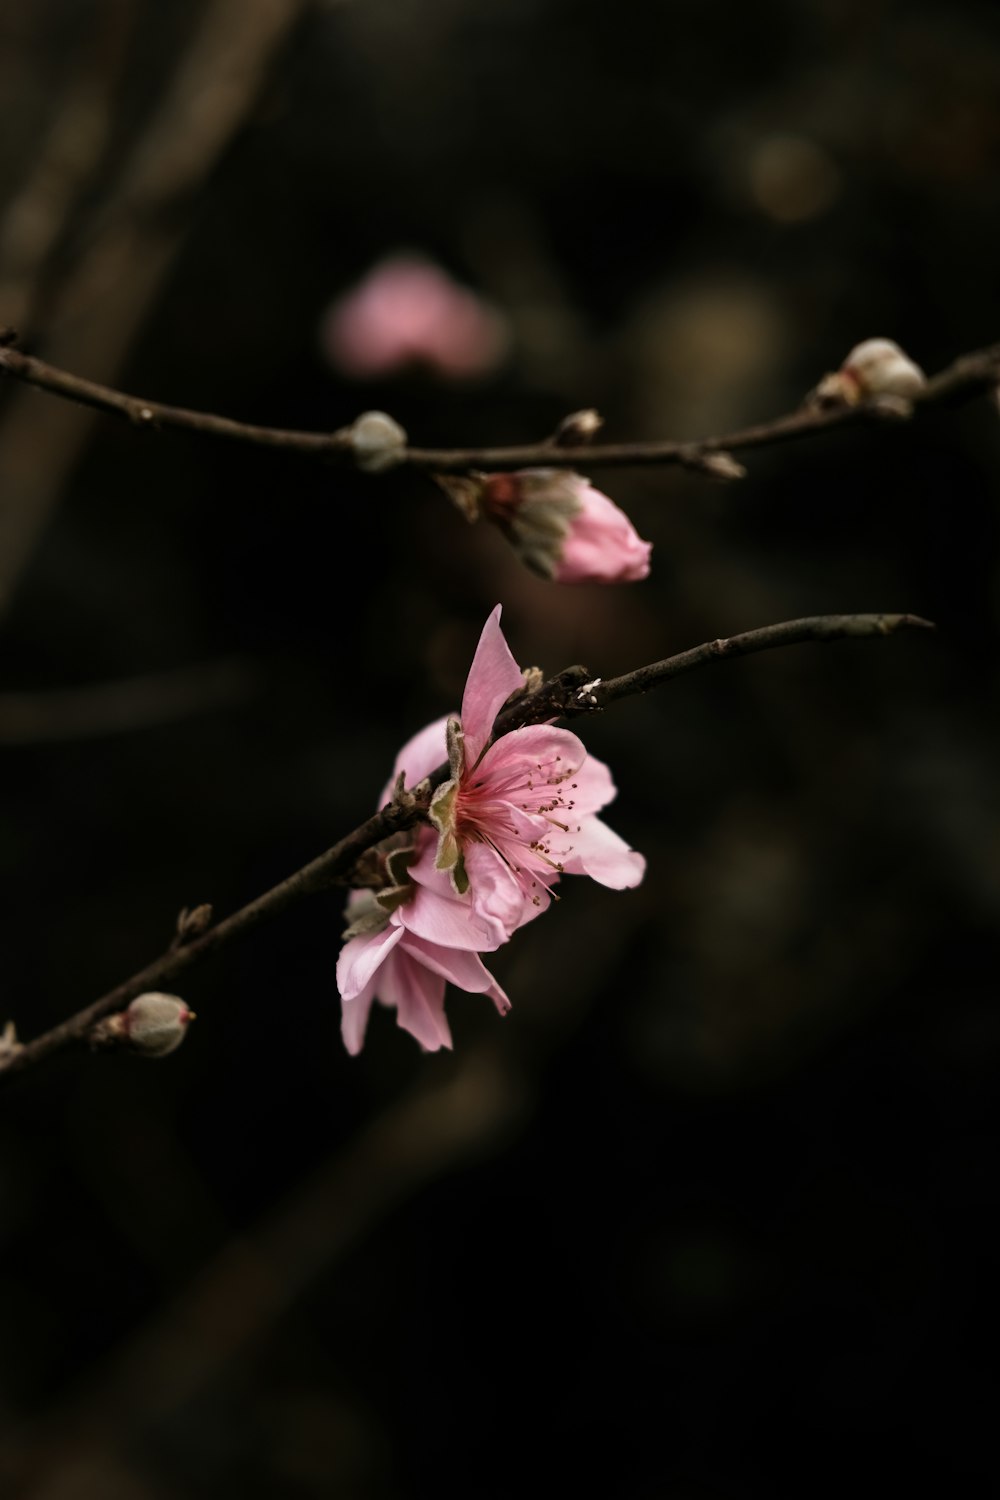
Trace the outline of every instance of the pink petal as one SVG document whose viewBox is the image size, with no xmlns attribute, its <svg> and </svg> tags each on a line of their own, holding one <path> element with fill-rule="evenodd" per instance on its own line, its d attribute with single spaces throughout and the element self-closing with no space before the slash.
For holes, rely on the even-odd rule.
<svg viewBox="0 0 1000 1500">
<path fill-rule="evenodd" d="M 371 980 L 377 970 L 403 935 L 402 927 L 391 925 L 379 933 L 351 938 L 342 946 L 337 965 L 337 985 L 343 1000 L 354 1000 Z"/>
<path fill-rule="evenodd" d="M 493 1000 L 502 1016 L 510 1010 L 509 999 L 476 954 L 443 948 L 412 938 L 407 941 L 406 950 L 432 971 L 460 989 L 470 993 L 483 993 Z"/>
<path fill-rule="evenodd" d="M 459 896 L 452 887 L 448 873 L 435 868 L 436 840 L 431 838 L 424 845 L 417 859 L 408 872 L 414 884 L 413 896 L 394 914 L 407 931 L 429 942 L 453 948 L 477 952 L 494 950 L 507 940 L 508 931 L 505 922 L 506 907 L 501 903 L 492 903 L 487 899 L 477 901 L 472 890 L 464 896 Z"/>
<path fill-rule="evenodd" d="M 637 886 L 643 878 L 646 865 L 644 857 L 629 848 L 625 841 L 598 818 L 590 817 L 583 820 L 579 832 L 574 835 L 574 852 L 564 865 L 566 873 L 588 875 L 603 885 L 615 889 L 625 889 Z"/>
<path fill-rule="evenodd" d="M 575 788 L 572 793 L 575 805 L 574 810 L 579 816 L 596 813 L 615 799 L 617 792 L 609 767 L 597 758 L 588 754 L 586 761 L 574 777 Z"/>
<path fill-rule="evenodd" d="M 405 772 L 407 787 L 412 788 L 441 765 L 447 762 L 446 729 L 448 720 L 447 716 L 432 722 L 410 739 L 397 755 L 392 775 L 382 793 L 379 806 L 383 806 L 390 800 L 395 783 L 400 773 Z"/>
<path fill-rule="evenodd" d="M 652 545 L 640 539 L 628 517 L 607 497 L 588 484 L 579 476 L 573 476 L 581 480 L 577 494 L 582 509 L 572 520 L 555 574 L 556 581 L 566 583 L 590 581 L 609 582 L 637 581 L 649 576 Z"/>
<path fill-rule="evenodd" d="M 466 766 L 471 769 L 488 739 L 496 716 L 506 699 L 516 690 L 523 687 L 523 677 L 507 645 L 499 624 L 501 609 L 499 604 L 491 614 L 483 629 L 465 686 L 461 716 L 466 748 Z"/>
<path fill-rule="evenodd" d="M 484 918 L 499 925 L 507 937 L 540 914 L 548 906 L 550 898 L 543 888 L 531 889 L 530 877 L 524 875 L 519 879 L 498 852 L 486 844 L 477 843 L 467 846 L 465 853 L 465 863 L 470 882 L 470 893 L 476 908 Z M 493 951 L 481 947 L 476 952 Z M 559 877 L 553 872 L 552 884 Z M 532 826 L 529 837 L 536 836 Z"/>
<path fill-rule="evenodd" d="M 442 1047 L 451 1048 L 452 1042 L 450 1031 L 444 1012 L 445 980 L 403 949 L 393 956 L 393 960 L 385 969 L 377 991 L 382 1002 L 397 1009 L 397 1024 L 416 1038 L 427 1051 L 436 1051 Z"/>
<path fill-rule="evenodd" d="M 351 1056 L 356 1055 L 362 1051 L 369 1014 L 375 994 L 375 981 L 373 980 L 352 999 L 342 1001 L 342 1035 L 346 1049 Z"/>
<path fill-rule="evenodd" d="M 557 784 L 550 778 L 559 777 L 563 788 L 587 760 L 587 749 L 574 733 L 547 725 L 533 725 L 514 730 L 496 740 L 486 752 L 476 771 L 468 776 L 469 785 L 473 788 L 485 783 L 497 796 L 506 796 L 503 783 L 528 779 L 534 787 Z M 518 805 L 518 797 L 512 793 L 510 799 Z"/>
</svg>

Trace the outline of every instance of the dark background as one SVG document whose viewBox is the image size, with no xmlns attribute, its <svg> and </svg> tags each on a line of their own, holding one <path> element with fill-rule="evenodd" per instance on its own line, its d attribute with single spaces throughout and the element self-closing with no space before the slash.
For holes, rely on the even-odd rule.
<svg viewBox="0 0 1000 1500">
<path fill-rule="evenodd" d="M 581 660 L 604 677 L 715 636 L 806 613 L 908 609 L 937 620 L 938 635 L 796 648 L 712 668 L 587 724 L 587 744 L 611 765 L 621 792 L 608 820 L 649 858 L 647 881 L 631 894 L 567 880 L 562 902 L 494 960 L 515 1007 L 504 1023 L 479 997 L 450 995 L 455 1054 L 426 1056 L 379 1010 L 359 1060 L 342 1051 L 335 980 L 341 898 L 316 897 L 192 971 L 183 991 L 200 1019 L 170 1060 L 68 1054 L 3 1091 L 0 1146 L 0 1493 L 5 1498 L 516 1496 L 536 1487 L 677 1500 L 981 1485 L 995 1472 L 998 894 L 996 659 L 1000 416 L 987 400 L 898 428 L 849 430 L 748 456 L 748 480 L 725 487 L 670 470 L 593 472 L 655 545 L 651 580 L 618 589 L 546 586 L 416 477 L 364 480 L 315 462 L 92 418 L 34 390 L 0 390 L 0 849 L 5 937 L 0 1016 L 34 1036 L 162 952 L 183 904 L 234 911 L 368 815 L 403 738 L 457 703 L 479 628 L 498 599 L 515 656 L 550 670 Z M 930 372 L 996 337 L 1000 26 L 993 4 L 643 3 L 639 0 L 371 0 L 361 3 L 9 0 L 0 7 L 0 315 L 34 352 L 146 396 L 266 423 L 328 429 L 383 406 L 422 444 L 530 441 L 578 406 L 599 406 L 610 438 L 692 437 L 785 412 L 862 337 L 893 336 Z M 387 251 L 422 250 L 505 312 L 511 356 L 490 378 L 452 385 L 420 368 L 361 385 L 326 364 L 317 337 L 323 310 Z M 256 38 L 224 130 L 177 84 L 195 57 L 213 80 Z M 67 725 L 63 690 L 131 679 L 111 702 L 151 722 L 110 732 L 106 704 Z"/>
</svg>

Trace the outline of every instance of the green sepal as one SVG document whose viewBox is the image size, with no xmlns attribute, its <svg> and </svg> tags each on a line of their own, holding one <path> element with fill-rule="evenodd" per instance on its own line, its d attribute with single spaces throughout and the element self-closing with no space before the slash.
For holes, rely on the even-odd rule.
<svg viewBox="0 0 1000 1500">
<path fill-rule="evenodd" d="M 458 792 L 458 782 L 456 778 L 445 783 L 435 794 L 429 806 L 428 813 L 430 820 L 441 836 L 441 844 L 449 834 L 454 840 L 454 831 L 456 819 L 455 805 Z M 441 864 L 441 849 L 440 845 L 436 863 L 438 868 L 451 868 L 449 863 Z M 457 840 L 455 846 L 457 852 Z"/>
</svg>

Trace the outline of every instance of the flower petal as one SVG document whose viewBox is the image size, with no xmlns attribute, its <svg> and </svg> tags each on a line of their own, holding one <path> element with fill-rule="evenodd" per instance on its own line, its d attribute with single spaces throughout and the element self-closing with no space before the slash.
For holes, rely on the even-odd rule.
<svg viewBox="0 0 1000 1500">
<path fill-rule="evenodd" d="M 509 999 L 476 954 L 441 948 L 411 937 L 406 944 L 405 951 L 419 957 L 421 962 L 432 971 L 466 992 L 485 994 L 494 1001 L 501 1015 L 505 1015 L 511 1009 Z"/>
<path fill-rule="evenodd" d="M 397 779 L 401 772 L 405 773 L 407 787 L 411 788 L 447 761 L 446 733 L 448 720 L 447 716 L 430 724 L 409 740 L 396 757 L 392 775 L 382 793 L 379 805 L 384 806 L 390 799 Z"/>
<path fill-rule="evenodd" d="M 375 995 L 376 981 L 372 979 L 353 999 L 342 1001 L 342 1036 L 346 1049 L 350 1055 L 357 1055 L 363 1048 L 369 1014 Z"/>
<path fill-rule="evenodd" d="M 572 793 L 575 812 L 579 815 L 589 815 L 597 812 L 614 800 L 617 795 L 617 790 L 608 765 L 590 754 L 573 778 L 574 786 Z"/>
<path fill-rule="evenodd" d="M 487 741 L 497 714 L 508 697 L 524 685 L 523 676 L 509 649 L 500 627 L 501 606 L 497 605 L 484 626 L 469 673 L 463 697 L 461 720 L 465 737 L 466 765 L 471 769 Z"/>
<path fill-rule="evenodd" d="M 445 979 L 432 971 L 418 958 L 411 955 L 402 947 L 385 968 L 378 984 L 378 997 L 384 1003 L 397 1009 L 397 1025 L 415 1037 L 426 1050 L 434 1051 L 452 1046 L 451 1033 L 444 1013 Z"/>
<path fill-rule="evenodd" d="M 581 479 L 577 494 L 581 509 L 571 523 L 555 573 L 556 581 L 566 583 L 591 581 L 608 582 L 637 581 L 649 576 L 651 545 L 640 538 L 626 515 L 610 499 Z"/>
<path fill-rule="evenodd" d="M 337 963 L 337 985 L 343 1000 L 355 999 L 369 982 L 403 935 L 402 927 L 390 924 L 381 932 L 349 939 L 342 947 Z"/>
<path fill-rule="evenodd" d="M 583 819 L 579 832 L 575 836 L 574 851 L 564 864 L 565 873 L 588 875 L 600 883 L 613 889 L 633 888 L 641 882 L 645 872 L 646 862 L 643 856 L 631 850 L 624 840 L 597 817 Z"/>
<path fill-rule="evenodd" d="M 454 890 L 447 872 L 435 867 L 436 840 L 425 843 L 417 860 L 409 868 L 409 875 L 414 884 L 413 896 L 394 914 L 407 931 L 429 942 L 451 948 L 476 952 L 493 951 L 507 940 L 508 929 L 505 924 L 508 904 L 489 901 L 485 893 L 481 901 L 471 889 L 467 896 L 459 896 Z"/>
<path fill-rule="evenodd" d="M 499 925 L 507 937 L 545 910 L 551 899 L 547 889 L 534 880 L 529 872 L 519 865 L 520 875 L 516 874 L 497 850 L 487 844 L 473 843 L 468 846 L 465 853 L 466 869 L 470 884 L 470 892 L 475 906 L 483 918 Z M 553 870 L 552 877 L 546 884 L 553 884 L 559 877 Z M 480 946 L 476 952 L 494 951 Z M 528 837 L 535 836 L 533 826 Z"/>
<path fill-rule="evenodd" d="M 567 730 L 545 725 L 533 725 L 520 728 L 503 735 L 487 750 L 474 774 L 467 774 L 466 783 L 471 792 L 486 784 L 491 795 L 507 797 L 518 806 L 522 800 L 513 792 L 508 793 L 506 787 L 511 781 L 540 788 L 566 782 L 587 760 L 586 748 L 576 735 Z"/>
</svg>

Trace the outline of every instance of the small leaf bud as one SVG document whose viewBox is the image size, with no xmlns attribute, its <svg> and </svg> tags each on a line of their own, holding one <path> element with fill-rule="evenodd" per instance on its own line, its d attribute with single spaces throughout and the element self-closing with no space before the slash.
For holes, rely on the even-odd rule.
<svg viewBox="0 0 1000 1500">
<path fill-rule="evenodd" d="M 360 415 L 349 429 L 351 449 L 359 469 L 368 473 L 380 473 L 399 465 L 403 460 L 408 439 L 405 430 L 388 414 L 378 411 L 370 411 Z"/>
<path fill-rule="evenodd" d="M 182 908 L 177 918 L 175 936 L 173 946 L 177 947 L 185 945 L 203 935 L 211 924 L 214 910 L 210 904 L 204 903 L 191 908 Z"/>
<path fill-rule="evenodd" d="M 568 415 L 559 423 L 552 440 L 555 445 L 562 447 L 574 447 L 589 443 L 604 424 L 604 420 L 594 408 L 574 412 Z"/>
<path fill-rule="evenodd" d="M 9 1061 L 22 1049 L 22 1044 L 18 1041 L 14 1021 L 7 1021 L 0 1032 L 0 1066 Z"/>
<path fill-rule="evenodd" d="M 740 463 L 728 452 L 724 450 L 705 451 L 695 448 L 681 454 L 680 460 L 684 467 L 696 470 L 711 478 L 729 482 L 743 479 L 748 474 L 745 466 Z"/>
</svg>

